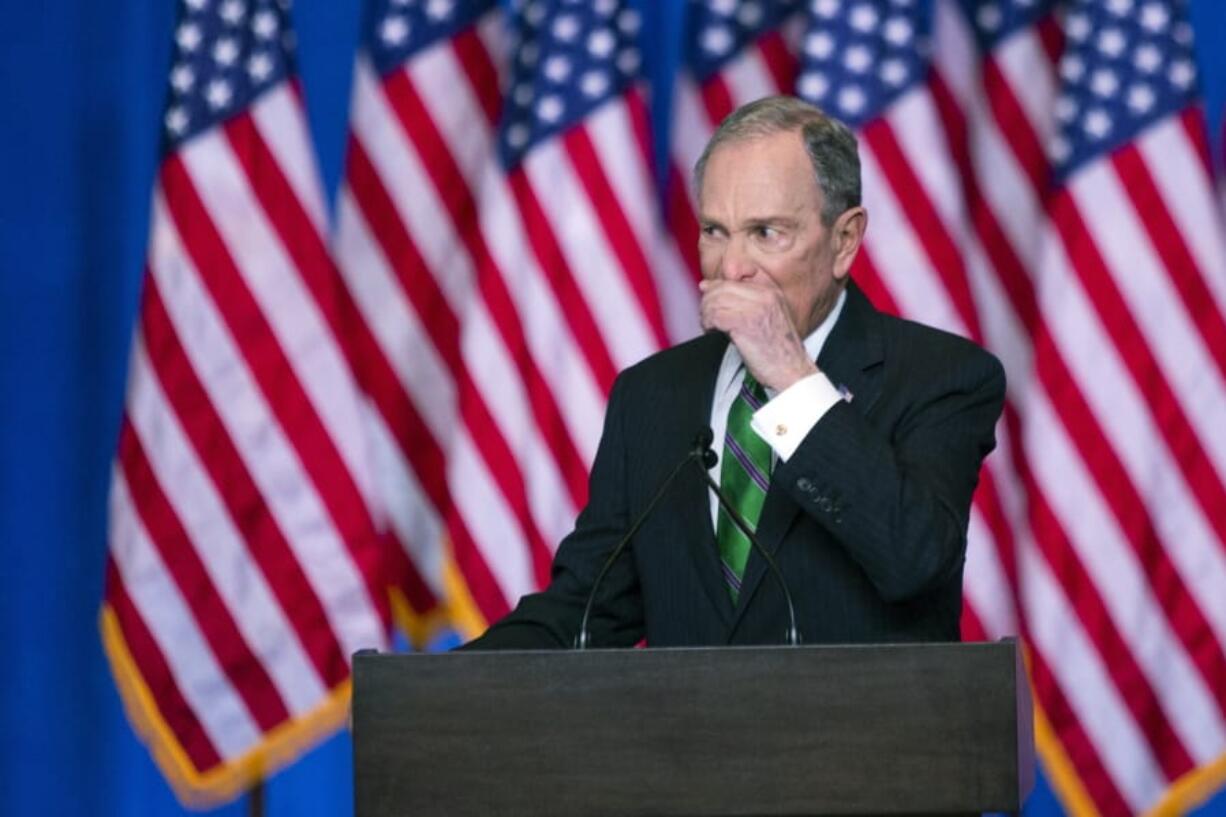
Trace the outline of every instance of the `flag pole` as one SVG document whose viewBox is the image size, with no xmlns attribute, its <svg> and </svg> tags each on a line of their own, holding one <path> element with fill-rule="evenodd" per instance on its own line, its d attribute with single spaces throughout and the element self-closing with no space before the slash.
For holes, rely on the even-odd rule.
<svg viewBox="0 0 1226 817">
<path fill-rule="evenodd" d="M 248 817 L 264 817 L 265 811 L 264 805 L 265 793 L 264 781 L 262 777 L 254 781 L 248 793 Z"/>
</svg>

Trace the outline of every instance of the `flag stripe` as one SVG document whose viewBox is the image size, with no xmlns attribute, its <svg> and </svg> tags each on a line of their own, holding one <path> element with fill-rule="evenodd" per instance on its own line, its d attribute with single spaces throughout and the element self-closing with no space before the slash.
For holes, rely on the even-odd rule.
<svg viewBox="0 0 1226 817">
<path fill-rule="evenodd" d="M 133 508 L 125 479 L 117 472 L 113 475 L 110 514 L 116 541 L 123 544 L 117 552 L 114 565 L 137 610 L 157 612 L 142 617 L 175 685 L 199 720 L 200 725 L 210 744 L 226 757 L 236 756 L 251 748 L 259 738 L 259 729 L 243 702 L 226 678 L 189 608 L 151 543 Z"/>
<path fill-rule="evenodd" d="M 138 334 L 133 350 L 131 387 L 117 455 L 118 463 L 128 482 L 135 507 L 189 603 L 198 592 L 202 600 L 215 599 L 222 608 L 202 621 L 207 632 L 212 618 L 233 623 L 260 663 L 251 673 L 268 674 L 292 716 L 307 713 L 325 692 L 318 675 L 283 609 L 279 604 L 204 466 L 161 387 Z M 139 455 L 138 464 L 146 478 L 134 478 L 124 446 L 134 448 Z M 169 521 L 157 525 L 147 513 L 151 509 Z M 196 548 L 195 542 L 209 541 L 208 548 Z M 227 667 L 243 663 L 222 661 Z"/>
<path fill-rule="evenodd" d="M 193 710 L 181 693 L 166 661 L 140 613 L 126 591 L 121 574 L 112 555 L 107 558 L 106 567 L 107 602 L 116 616 L 124 636 L 124 644 L 139 668 L 145 685 L 155 691 L 159 714 L 174 732 L 184 750 L 196 768 L 205 770 L 217 767 L 221 762 L 221 757 Z"/>
<path fill-rule="evenodd" d="M 216 411 L 217 405 L 197 376 L 162 299 L 157 261 L 155 257 L 152 276 L 146 278 L 141 329 L 151 365 L 172 408 L 212 480 L 232 519 L 241 520 L 249 538 L 259 546 L 248 548 L 284 609 L 295 611 L 290 620 L 322 681 L 330 687 L 342 681 L 346 672 L 339 659 L 344 655 L 332 629 L 318 624 L 329 621 L 323 605 L 301 567 L 279 521 L 258 488 L 236 442 L 244 440 L 243 434 L 232 434 Z M 226 390 L 230 406 L 234 405 L 234 390 Z"/>
<path fill-rule="evenodd" d="M 231 332 L 243 335 L 242 355 L 280 425 L 286 429 L 291 442 L 332 521 L 336 525 L 340 543 L 348 549 L 353 562 L 341 561 L 334 566 L 328 581 L 337 582 L 337 572 L 351 565 L 353 582 L 346 604 L 351 610 L 373 605 L 380 620 L 387 621 L 386 599 L 376 578 L 379 574 L 378 549 L 369 545 L 370 517 L 345 468 L 345 464 L 293 372 L 293 368 L 249 288 L 249 279 L 238 269 L 198 194 L 189 170 L 176 155 L 164 163 L 161 180 L 172 217 L 197 268 L 210 271 L 202 279 Z M 347 633 L 349 652 L 378 643 L 377 633 Z M 356 586 L 358 582 L 366 584 L 365 599 Z"/>
<path fill-rule="evenodd" d="M 246 709 L 262 730 L 269 730 L 290 714 L 262 664 L 257 661 L 200 561 L 183 527 L 158 484 L 158 480 L 130 423 L 125 421 L 121 427 L 118 458 L 127 485 L 132 486 L 131 502 L 142 525 L 149 533 L 150 544 L 156 550 L 194 618 L 199 622 L 202 635 L 215 655 L 230 684 L 241 698 Z"/>
</svg>

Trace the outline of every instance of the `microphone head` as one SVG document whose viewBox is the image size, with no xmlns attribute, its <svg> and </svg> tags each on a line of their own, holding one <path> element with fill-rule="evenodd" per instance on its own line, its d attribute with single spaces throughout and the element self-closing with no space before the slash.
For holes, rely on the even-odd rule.
<svg viewBox="0 0 1226 817">
<path fill-rule="evenodd" d="M 704 468 L 708 470 L 714 467 L 718 460 L 718 456 L 711 448 L 714 437 L 713 432 L 710 427 L 704 427 L 699 431 L 695 437 L 692 449 L 694 453 L 698 453 Z"/>
</svg>

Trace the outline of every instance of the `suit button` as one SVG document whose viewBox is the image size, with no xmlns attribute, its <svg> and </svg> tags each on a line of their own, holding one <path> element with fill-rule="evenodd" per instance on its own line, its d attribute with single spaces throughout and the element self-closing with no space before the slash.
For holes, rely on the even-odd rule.
<svg viewBox="0 0 1226 817">
<path fill-rule="evenodd" d="M 814 483 L 806 477 L 800 477 L 796 483 L 796 487 L 801 491 L 807 493 L 812 493 L 815 489 Z"/>
</svg>

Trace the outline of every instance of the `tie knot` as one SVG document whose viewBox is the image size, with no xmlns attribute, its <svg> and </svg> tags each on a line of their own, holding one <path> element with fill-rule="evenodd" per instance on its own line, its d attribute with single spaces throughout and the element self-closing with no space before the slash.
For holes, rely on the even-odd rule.
<svg viewBox="0 0 1226 817">
<path fill-rule="evenodd" d="M 750 398 L 756 409 L 758 404 L 766 402 L 766 393 L 765 389 L 756 379 L 746 366 L 742 388 L 744 394 Z"/>
</svg>

